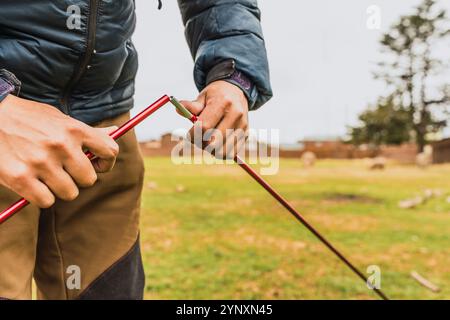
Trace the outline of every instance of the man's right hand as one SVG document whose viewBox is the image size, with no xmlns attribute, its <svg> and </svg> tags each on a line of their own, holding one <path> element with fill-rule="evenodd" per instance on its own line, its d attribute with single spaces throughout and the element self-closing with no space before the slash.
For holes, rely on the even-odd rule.
<svg viewBox="0 0 450 320">
<path fill-rule="evenodd" d="M 116 127 L 102 128 L 93 128 L 64 114 L 52 106 L 23 99 L 9 95 L 0 104 L 0 183 L 23 197 L 40 208 L 49 208 L 55 201 L 55 197 L 68 201 L 75 199 L 79 193 L 78 187 L 88 187 L 93 185 L 97 179 L 97 172 L 105 172 L 111 170 L 114 165 L 119 149 L 117 144 L 108 134 Z M 84 153 L 87 148 L 98 157 L 95 161 L 91 162 Z"/>
</svg>

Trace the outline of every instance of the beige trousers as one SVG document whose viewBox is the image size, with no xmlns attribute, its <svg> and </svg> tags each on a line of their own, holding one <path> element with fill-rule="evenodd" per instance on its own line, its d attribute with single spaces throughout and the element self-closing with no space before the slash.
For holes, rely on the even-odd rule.
<svg viewBox="0 0 450 320">
<path fill-rule="evenodd" d="M 78 198 L 71 202 L 58 200 L 52 208 L 42 210 L 30 205 L 0 226 L 0 298 L 9 299 L 28 299 L 32 297 L 31 286 L 33 277 L 37 286 L 39 299 L 141 299 L 144 287 L 144 277 L 139 247 L 138 234 L 140 203 L 144 172 L 143 161 L 134 132 L 129 132 L 119 140 L 120 152 L 114 169 L 110 172 L 98 175 L 98 180 L 93 187 L 82 189 Z M 5 208 L 20 197 L 5 188 L 0 188 L 0 209 Z M 116 118 L 104 121 L 95 126 L 102 127 L 122 124 L 130 118 L 128 113 Z"/>
</svg>

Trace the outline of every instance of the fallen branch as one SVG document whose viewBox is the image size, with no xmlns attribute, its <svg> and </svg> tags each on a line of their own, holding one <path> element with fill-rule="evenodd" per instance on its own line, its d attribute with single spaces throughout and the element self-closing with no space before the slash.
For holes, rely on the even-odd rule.
<svg viewBox="0 0 450 320">
<path fill-rule="evenodd" d="M 423 286 L 433 292 L 435 292 L 435 293 L 440 291 L 440 288 L 436 285 L 431 282 L 422 276 L 417 272 L 416 271 L 412 271 L 410 275 L 418 282 Z"/>
</svg>

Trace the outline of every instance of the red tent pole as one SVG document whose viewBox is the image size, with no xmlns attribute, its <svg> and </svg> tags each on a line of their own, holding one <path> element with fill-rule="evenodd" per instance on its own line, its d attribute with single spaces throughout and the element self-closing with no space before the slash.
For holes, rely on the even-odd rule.
<svg viewBox="0 0 450 320">
<path fill-rule="evenodd" d="M 169 96 L 165 95 L 159 99 L 145 109 L 141 112 L 129 120 L 124 124 L 120 127 L 111 133 L 109 134 L 114 140 L 118 139 L 136 126 L 164 105 L 170 101 Z M 22 198 L 0 213 L 0 225 L 12 216 L 26 206 L 30 203 L 26 199 Z M 86 154 L 88 158 L 92 160 L 96 156 L 87 150 Z"/>
<path fill-rule="evenodd" d="M 312 233 L 330 250 L 345 264 L 360 278 L 367 284 L 367 279 L 361 271 L 357 268 L 337 249 L 316 229 L 311 224 L 271 186 L 253 169 L 241 158 L 239 156 L 235 156 L 234 161 L 271 195 L 285 208 L 304 226 Z M 173 97 L 171 97 L 171 102 L 180 112 L 184 116 L 193 122 L 197 122 L 197 117 L 189 112 L 186 108 Z M 387 296 L 378 288 L 372 288 L 382 300 L 389 300 Z"/>
</svg>

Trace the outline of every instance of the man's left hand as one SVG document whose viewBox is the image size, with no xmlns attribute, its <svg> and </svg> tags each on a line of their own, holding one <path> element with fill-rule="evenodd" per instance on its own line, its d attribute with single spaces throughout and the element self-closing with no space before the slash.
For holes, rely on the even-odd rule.
<svg viewBox="0 0 450 320">
<path fill-rule="evenodd" d="M 202 130 L 203 138 L 212 132 L 211 137 L 202 143 L 202 147 L 212 151 L 218 158 L 233 158 L 244 144 L 247 136 L 248 126 L 248 102 L 242 90 L 236 86 L 223 80 L 219 80 L 211 83 L 201 91 L 196 100 L 192 101 L 181 101 L 182 104 L 192 113 L 198 116 L 198 125 Z M 194 142 L 194 126 L 189 133 L 192 141 Z"/>
</svg>

